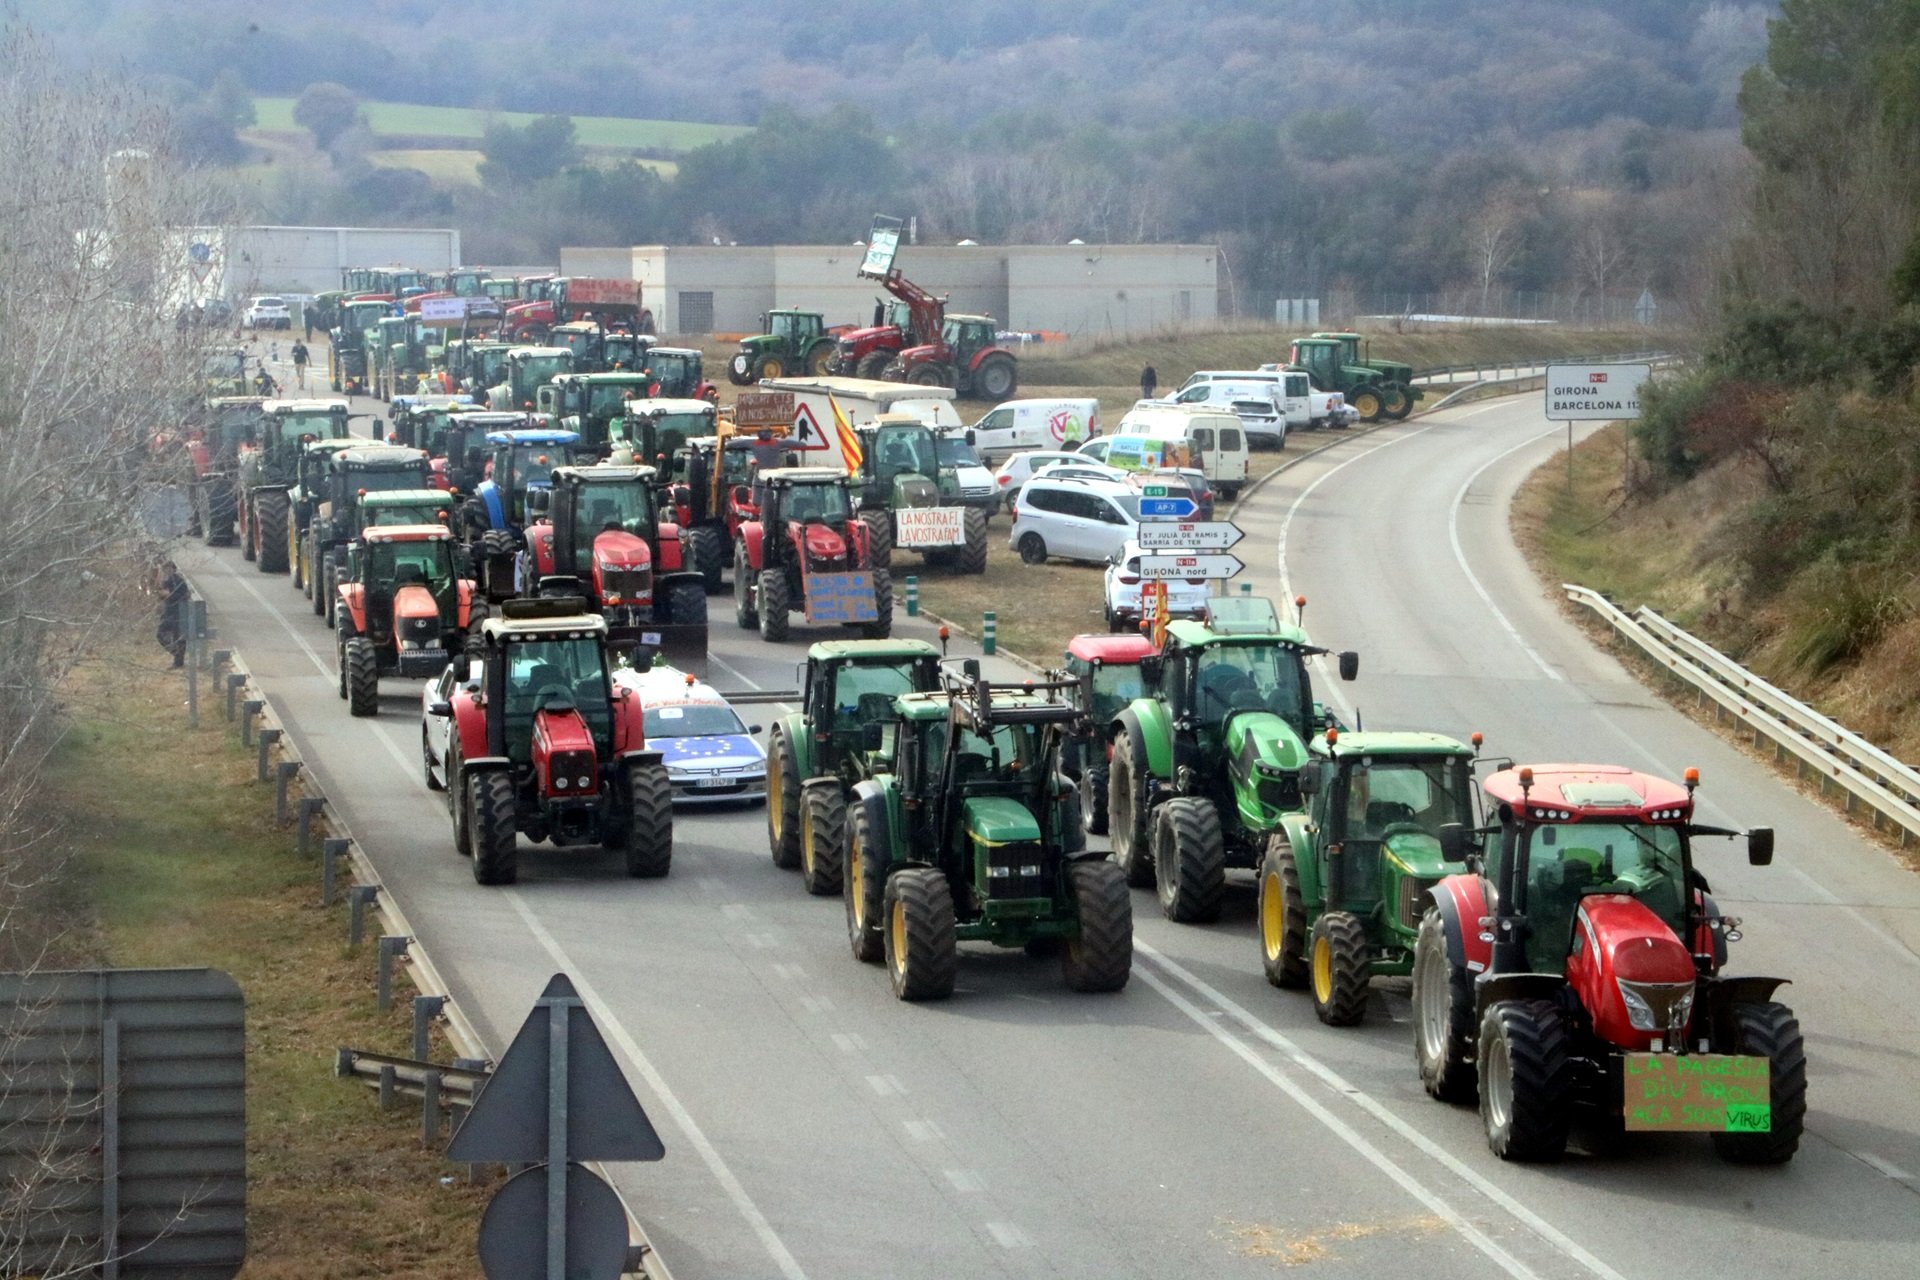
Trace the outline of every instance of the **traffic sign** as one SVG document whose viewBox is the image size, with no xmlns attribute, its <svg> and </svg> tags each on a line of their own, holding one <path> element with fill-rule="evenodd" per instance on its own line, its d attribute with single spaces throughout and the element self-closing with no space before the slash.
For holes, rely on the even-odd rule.
<svg viewBox="0 0 1920 1280">
<path fill-rule="evenodd" d="M 526 1280 L 547 1275 L 549 1242 L 546 1208 L 550 1192 L 548 1165 L 529 1167 L 512 1176 L 488 1202 L 480 1227 L 477 1250 L 484 1274 L 491 1280 Z M 623 1273 L 629 1239 L 625 1209 L 614 1190 L 597 1175 L 577 1163 L 567 1165 L 564 1193 L 565 1211 L 562 1274 L 570 1280 L 616 1280 Z"/>
<path fill-rule="evenodd" d="M 1244 537 L 1243 531 L 1231 521 L 1194 522 L 1190 521 L 1169 521 L 1143 525 L 1138 531 L 1137 540 L 1142 549 L 1181 549 L 1223 551 L 1232 548 Z"/>
<path fill-rule="evenodd" d="M 1191 497 L 1146 496 L 1141 499 L 1139 513 L 1141 520 L 1188 520 L 1197 513 L 1198 506 Z"/>
<path fill-rule="evenodd" d="M 1190 578 L 1232 578 L 1246 566 L 1237 557 L 1229 554 L 1204 554 L 1182 555 L 1142 555 L 1138 562 L 1138 573 L 1141 578 L 1150 581 Z"/>
<path fill-rule="evenodd" d="M 1640 390 L 1651 375 L 1651 365 L 1643 363 L 1582 365 L 1550 364 L 1547 368 L 1545 391 L 1547 419 L 1558 421 L 1615 421 L 1637 419 L 1641 413 Z"/>
</svg>

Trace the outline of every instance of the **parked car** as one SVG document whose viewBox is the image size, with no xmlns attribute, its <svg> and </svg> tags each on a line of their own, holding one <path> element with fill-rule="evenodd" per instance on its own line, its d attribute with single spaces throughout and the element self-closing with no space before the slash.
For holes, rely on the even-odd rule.
<svg viewBox="0 0 1920 1280">
<path fill-rule="evenodd" d="M 1163 468 L 1145 472 L 1123 473 L 1127 481 L 1139 490 L 1148 484 L 1164 485 L 1169 491 L 1167 496 L 1187 496 L 1193 500 L 1197 510 L 1193 518 L 1197 520 L 1213 520 L 1215 511 L 1215 493 L 1204 473 L 1195 468 Z"/>
<path fill-rule="evenodd" d="M 1131 539 L 1109 556 L 1105 577 L 1105 612 L 1108 631 L 1133 631 L 1151 614 L 1145 604 L 1155 585 L 1140 576 L 1140 556 L 1182 553 L 1177 551 L 1146 551 Z M 1165 579 L 1169 619 L 1206 620 L 1211 597 L 1207 578 Z"/>
<path fill-rule="evenodd" d="M 962 430 L 946 430 L 936 436 L 937 458 L 942 467 L 954 467 L 960 488 L 962 501 L 965 506 L 978 508 L 991 516 L 998 507 L 999 495 L 993 474 L 984 465 Z"/>
<path fill-rule="evenodd" d="M 1072 451 L 1058 450 L 1027 450 L 1009 455 L 995 473 L 996 496 L 999 508 L 1010 511 L 1021 487 L 1037 472 L 1051 465 L 1085 461 L 1083 455 Z"/>
<path fill-rule="evenodd" d="M 1008 401 L 995 407 L 969 428 L 974 446 L 990 464 L 1022 450 L 1068 449 L 1100 433 L 1099 404 L 1096 398 L 1069 399 L 1028 399 Z"/>
<path fill-rule="evenodd" d="M 424 780 L 429 791 L 444 791 L 447 785 L 446 764 L 449 736 L 453 719 L 452 715 L 432 713 L 436 704 L 443 706 L 451 702 L 455 691 L 461 684 L 460 671 L 466 660 L 457 658 L 448 664 L 437 678 L 426 683 L 422 692 L 422 748 Z M 472 660 L 464 682 L 476 690 L 484 687 L 484 664 L 476 659 Z"/>
<path fill-rule="evenodd" d="M 656 665 L 644 672 L 618 667 L 611 676 L 615 685 L 633 689 L 640 695 L 647 748 L 663 752 L 675 803 L 705 803 L 764 800 L 766 795 L 766 750 L 755 738 L 763 726 L 746 726 L 720 692 L 688 673 L 666 665 Z"/>
<path fill-rule="evenodd" d="M 1250 447 L 1284 448 L 1288 432 L 1288 418 L 1280 381 L 1276 379 L 1245 380 L 1218 378 L 1187 387 L 1166 398 L 1166 402 L 1185 405 L 1208 405 L 1229 410 L 1239 416 Z"/>
<path fill-rule="evenodd" d="M 1269 376 L 1281 381 L 1290 427 L 1294 429 L 1344 428 L 1359 421 L 1359 411 L 1346 404 L 1343 393 L 1336 391 L 1320 391 L 1313 388 L 1309 376 L 1299 370 L 1289 370 L 1277 363 L 1263 364 L 1255 376 Z"/>
<path fill-rule="evenodd" d="M 1130 485 L 1111 481 L 1036 476 L 1025 485 L 1016 499 L 1009 543 L 1027 564 L 1040 564 L 1051 556 L 1100 563 L 1137 534 L 1140 492 Z"/>
<path fill-rule="evenodd" d="M 243 325 L 250 329 L 270 328 L 283 330 L 290 329 L 292 322 L 290 306 L 285 298 L 277 295 L 253 296 L 243 314 Z"/>
<path fill-rule="evenodd" d="M 1247 478 L 1248 448 L 1239 417 L 1209 405 L 1171 405 L 1156 401 L 1140 401 L 1120 420 L 1104 462 L 1130 470 L 1143 470 L 1166 466 L 1199 467 L 1218 490 L 1230 498 L 1236 496 Z M 1147 445 L 1136 446 L 1132 455 L 1124 454 L 1122 445 L 1129 437 L 1177 444 L 1176 450 Z"/>
</svg>

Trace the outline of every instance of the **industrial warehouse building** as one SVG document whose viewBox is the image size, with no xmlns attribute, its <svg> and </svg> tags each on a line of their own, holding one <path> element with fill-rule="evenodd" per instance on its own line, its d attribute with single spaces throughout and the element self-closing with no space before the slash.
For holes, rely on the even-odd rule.
<svg viewBox="0 0 1920 1280">
<path fill-rule="evenodd" d="M 1180 324 L 1213 322 L 1218 316 L 1218 249 L 1209 245 L 903 245 L 895 262 L 905 276 L 930 292 L 947 295 L 949 310 L 994 315 L 1007 330 L 1058 332 L 1075 336 L 1136 333 Z M 884 294 L 875 281 L 856 277 L 865 245 L 842 246 L 635 246 L 628 248 L 562 248 L 560 274 L 636 279 L 664 331 L 685 334 L 757 333 L 762 313 L 775 306 L 820 311 L 830 324 L 871 321 L 875 298 Z"/>
<path fill-rule="evenodd" d="M 203 293 L 236 297 L 263 292 L 316 293 L 340 288 L 343 267 L 403 266 L 426 271 L 443 271 L 461 265 L 460 233 L 453 229 L 358 227 L 238 226 L 225 228 L 204 228 L 180 237 L 189 242 L 196 273 L 206 278 L 210 286 Z"/>
</svg>

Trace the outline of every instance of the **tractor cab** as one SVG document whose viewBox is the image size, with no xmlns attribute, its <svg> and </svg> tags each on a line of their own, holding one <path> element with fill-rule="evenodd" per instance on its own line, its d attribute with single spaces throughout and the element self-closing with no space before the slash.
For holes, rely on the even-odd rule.
<svg viewBox="0 0 1920 1280">
<path fill-rule="evenodd" d="M 704 380 L 702 355 L 699 350 L 653 346 L 645 354 L 645 368 L 652 378 L 652 392 L 657 397 L 675 399 L 702 399 L 711 402 L 717 401 L 717 390 Z"/>
<path fill-rule="evenodd" d="M 1391 407 L 1403 418 L 1411 408 L 1411 392 L 1389 396 L 1383 376 L 1378 369 L 1351 362 L 1350 353 L 1357 340 L 1356 334 L 1351 345 L 1345 337 L 1327 337 L 1295 338 L 1292 342 L 1287 369 L 1306 372 L 1315 390 L 1341 393 L 1366 422 L 1378 421 Z"/>
<path fill-rule="evenodd" d="M 444 458 L 436 460 L 435 465 L 447 488 L 455 493 L 472 493 L 484 480 L 489 457 L 488 437 L 506 431 L 537 429 L 537 420 L 530 414 L 476 409 L 448 414 L 444 435 Z"/>
<path fill-rule="evenodd" d="M 445 355 L 446 373 L 453 387 L 477 399 L 484 398 L 491 388 L 506 381 L 507 355 L 513 348 L 506 342 L 463 339 L 448 343 Z"/>
<path fill-rule="evenodd" d="M 410 525 L 447 525 L 451 513 L 447 493 L 442 490 L 424 487 L 365 492 L 357 496 L 359 528 L 364 529 Z"/>
<path fill-rule="evenodd" d="M 893 704 L 900 695 L 937 689 L 939 654 L 924 641 L 878 640 L 821 642 L 809 648 L 802 714 L 811 728 L 816 765 L 840 759 L 847 753 L 874 749 L 866 744 L 870 725 L 890 724 L 894 717 Z"/>
<path fill-rule="evenodd" d="M 676 458 L 683 456 L 691 440 L 716 435 L 717 410 L 710 401 L 699 399 L 642 398 L 627 399 L 620 415 L 610 426 L 610 437 L 616 450 L 624 446 L 635 462 L 658 467 L 664 472 Z"/>
<path fill-rule="evenodd" d="M 993 317 L 950 313 L 943 319 L 942 340 L 953 352 L 952 363 L 963 368 L 970 365 L 974 357 L 996 344 L 998 325 Z"/>
<path fill-rule="evenodd" d="M 258 447 L 265 416 L 263 407 L 266 402 L 260 397 L 235 396 L 210 399 L 203 417 L 204 427 L 203 441 L 210 459 L 230 461 L 241 447 Z"/>
<path fill-rule="evenodd" d="M 885 414 L 871 428 L 862 429 L 862 489 L 865 500 L 889 507 L 937 505 L 938 496 L 939 456 L 934 431 L 918 419 L 906 414 Z"/>
<path fill-rule="evenodd" d="M 628 399 L 645 395 L 650 380 L 642 373 L 576 372 L 559 375 L 537 390 L 537 411 L 553 416 L 562 428 L 579 433 L 585 442 L 598 448 L 610 447 L 610 425 L 623 416 Z"/>
<path fill-rule="evenodd" d="M 249 384 L 246 370 L 248 353 L 243 349 L 209 351 L 202 358 L 202 378 L 206 396 L 214 398 L 239 398 L 248 396 Z"/>
<path fill-rule="evenodd" d="M 431 458 L 444 458 L 447 452 L 446 441 L 449 422 L 453 415 L 475 409 L 471 396 L 463 395 L 397 396 L 389 410 L 389 442 L 423 450 Z"/>
<path fill-rule="evenodd" d="M 576 432 L 536 429 L 493 432 L 486 437 L 488 452 L 488 476 L 478 487 L 477 496 L 485 508 L 488 529 L 518 531 L 530 520 L 527 501 L 529 490 L 549 488 L 553 469 L 572 463 L 590 463 L 596 459 L 596 452 L 584 446 Z"/>
<path fill-rule="evenodd" d="M 822 525 L 842 531 L 853 517 L 851 503 L 843 474 L 828 468 L 783 468 L 757 474 L 752 490 L 752 506 L 764 527 L 771 528 Z"/>
<path fill-rule="evenodd" d="M 610 368 L 606 353 L 607 332 L 595 321 L 572 321 L 554 326 L 548 338 L 549 346 L 568 348 L 573 354 L 573 371 L 580 374 L 600 372 Z"/>
<path fill-rule="evenodd" d="M 537 403 L 538 389 L 556 377 L 573 371 L 574 353 L 565 347 L 518 346 L 509 349 L 505 355 L 503 381 L 489 389 L 489 406 L 496 410 L 534 410 Z"/>
<path fill-rule="evenodd" d="M 265 400 L 261 405 L 260 444 L 270 468 L 286 467 L 289 477 L 299 452 L 308 441 L 348 438 L 349 405 L 343 400 Z"/>
<path fill-rule="evenodd" d="M 1065 673 L 1078 684 L 1074 702 L 1082 713 L 1067 736 L 1062 753 L 1062 771 L 1080 787 L 1082 808 L 1090 834 L 1107 833 L 1108 772 L 1104 746 L 1106 728 L 1121 712 L 1148 693 L 1145 661 L 1158 653 L 1156 646 L 1145 635 L 1103 634 L 1078 635 L 1069 642 L 1065 655 Z"/>
<path fill-rule="evenodd" d="M 729 379 L 737 385 L 749 385 L 758 381 L 798 375 L 824 376 L 834 353 L 834 341 L 826 334 L 824 316 L 818 312 L 789 309 L 772 309 L 762 315 L 761 333 L 743 339 L 729 366 Z"/>
<path fill-rule="evenodd" d="M 460 629 L 461 587 L 454 561 L 454 543 L 450 533 L 440 525 L 393 525 L 368 530 L 354 565 L 353 580 L 365 588 L 367 607 L 363 633 L 378 647 L 393 647 L 397 653 L 398 675 L 413 677 L 437 675 L 448 660 L 442 637 Z"/>
</svg>

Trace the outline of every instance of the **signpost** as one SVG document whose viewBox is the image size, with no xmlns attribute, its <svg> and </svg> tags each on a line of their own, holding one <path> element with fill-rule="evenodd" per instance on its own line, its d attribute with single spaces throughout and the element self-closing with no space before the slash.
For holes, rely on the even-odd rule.
<svg viewBox="0 0 1920 1280">
<path fill-rule="evenodd" d="M 1228 579 L 1239 573 L 1245 566 L 1237 557 L 1229 554 L 1195 554 L 1142 555 L 1139 559 L 1139 576 L 1145 581 L 1154 581 L 1189 578 Z"/>
<path fill-rule="evenodd" d="M 1550 421 L 1568 421 L 1567 454 L 1568 489 L 1573 488 L 1573 423 L 1579 421 L 1612 421 L 1635 420 L 1641 416 L 1640 389 L 1652 377 L 1650 363 L 1578 365 L 1548 364 L 1545 382 L 1545 415 Z"/>
<path fill-rule="evenodd" d="M 1136 538 L 1142 549 L 1182 549 L 1222 551 L 1232 548 L 1244 537 L 1243 531 L 1234 523 L 1225 521 L 1198 522 L 1186 521 L 1143 522 Z"/>
<path fill-rule="evenodd" d="M 1179 497 L 1152 496 L 1152 490 L 1157 487 L 1164 489 L 1164 486 L 1148 486 L 1144 497 L 1140 501 L 1139 513 L 1141 521 L 1160 520 L 1171 520 L 1182 521 L 1191 519 L 1199 510 L 1193 498 L 1183 496 Z"/>
</svg>

